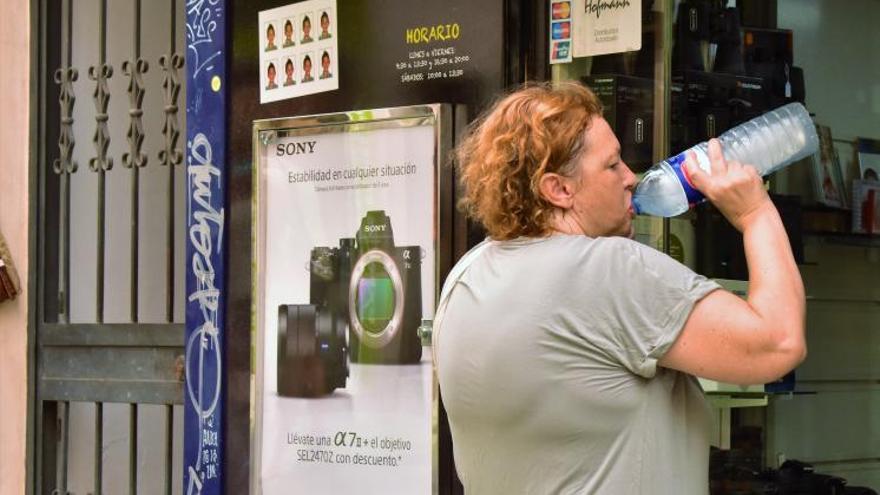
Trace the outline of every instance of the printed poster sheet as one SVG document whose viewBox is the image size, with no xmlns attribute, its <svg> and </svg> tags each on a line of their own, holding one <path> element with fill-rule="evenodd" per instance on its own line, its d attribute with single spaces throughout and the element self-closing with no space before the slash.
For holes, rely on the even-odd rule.
<svg viewBox="0 0 880 495">
<path fill-rule="evenodd" d="M 259 12 L 260 86 L 260 102 L 265 103 L 338 89 L 338 41 L 336 0 L 311 0 Z"/>
<path fill-rule="evenodd" d="M 642 0 L 573 0 L 573 57 L 586 57 L 606 54 L 640 50 L 642 37 Z"/>
<path fill-rule="evenodd" d="M 435 289 L 435 127 L 430 124 L 395 128 L 360 127 L 356 132 L 326 132 L 275 138 L 267 146 L 267 156 L 259 171 L 264 176 L 259 197 L 264 206 L 257 223 L 266 222 L 256 249 L 264 294 L 258 301 L 262 373 L 256 374 L 262 388 L 258 424 L 260 493 L 268 495 L 293 493 L 424 494 L 432 491 L 432 369 L 430 348 L 422 348 L 417 331 L 422 318 L 432 318 Z"/>
</svg>

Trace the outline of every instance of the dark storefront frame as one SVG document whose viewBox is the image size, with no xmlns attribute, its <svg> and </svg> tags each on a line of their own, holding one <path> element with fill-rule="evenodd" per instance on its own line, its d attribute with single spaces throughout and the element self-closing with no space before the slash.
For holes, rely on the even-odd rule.
<svg viewBox="0 0 880 495">
<path fill-rule="evenodd" d="M 259 104 L 257 72 L 256 25 L 257 12 L 291 3 L 279 1 L 250 5 L 234 4 L 230 6 L 232 56 L 229 84 L 233 89 L 229 104 L 229 253 L 228 280 L 251 281 L 251 137 L 248 131 L 252 120 L 418 104 L 447 103 L 466 106 L 466 118 L 461 111 L 456 119 L 458 131 L 498 95 L 524 82 L 549 79 L 547 60 L 547 5 L 543 2 L 520 0 L 501 0 L 492 2 L 454 2 L 417 9 L 411 2 L 388 1 L 368 11 L 366 1 L 348 2 L 339 5 L 340 39 L 349 39 L 353 44 L 340 46 L 340 66 L 352 74 L 372 69 L 347 58 L 372 45 L 363 41 L 366 25 L 402 25 L 416 10 L 428 10 L 417 15 L 422 19 L 434 14 L 435 23 L 443 19 L 442 11 L 455 12 L 486 23 L 480 38 L 485 39 L 497 34 L 494 68 L 486 68 L 471 85 L 398 91 L 394 88 L 365 88 L 354 84 L 354 79 L 341 79 L 338 91 L 263 105 Z M 248 452 L 251 374 L 251 292 L 248 283 L 229 283 L 228 288 L 226 357 L 227 361 L 227 393 L 225 433 L 227 451 Z M 439 493 L 462 493 L 453 467 L 451 439 L 444 413 L 441 409 L 440 429 Z M 250 485 L 250 458 L 243 455 L 226 456 L 223 468 L 227 493 L 245 493 Z M 456 211 L 452 227 L 453 258 L 459 258 L 482 235 Z M 384 65 L 371 70 L 381 70 L 393 64 L 391 59 L 378 57 Z M 397 33 L 381 34 L 383 43 L 394 43 L 388 39 Z M 356 15 L 364 16 L 359 27 Z M 479 47 L 467 46 L 474 51 Z"/>
</svg>

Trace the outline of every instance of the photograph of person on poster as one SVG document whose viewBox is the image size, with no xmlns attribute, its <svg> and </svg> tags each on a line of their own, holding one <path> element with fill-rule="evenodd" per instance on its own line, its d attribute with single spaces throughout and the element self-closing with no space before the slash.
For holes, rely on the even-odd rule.
<svg viewBox="0 0 880 495">
<path fill-rule="evenodd" d="M 709 140 L 710 174 L 700 168 L 692 152 L 683 165 L 694 184 L 742 234 L 749 272 L 749 294 L 744 300 L 654 248 L 634 241 L 632 196 L 638 179 L 622 159 L 620 143 L 603 115 L 602 102 L 587 87 L 571 82 L 557 85 L 531 84 L 502 98 L 473 123 L 455 150 L 464 211 L 486 229 L 489 238 L 467 253 L 449 274 L 438 306 L 433 333 L 435 367 L 451 431 L 456 468 L 467 493 L 647 493 L 708 494 L 712 416 L 696 377 L 736 384 L 762 384 L 777 380 L 802 362 L 806 355 L 804 286 L 780 217 L 754 166 L 725 160 L 718 139 Z"/>
<path fill-rule="evenodd" d="M 286 77 L 284 83 L 283 81 L 283 86 L 288 87 L 286 86 L 291 86 L 295 84 L 294 75 L 294 64 L 292 60 L 288 58 L 285 64 L 285 73 Z"/>
<path fill-rule="evenodd" d="M 266 52 L 276 50 L 277 48 L 274 42 L 275 38 L 275 29 L 273 24 L 269 24 L 266 30 L 266 38 L 267 38 L 265 50 Z"/>
<path fill-rule="evenodd" d="M 331 63 L 329 53 L 326 51 L 324 51 L 321 58 L 321 63 L 322 71 L 319 76 L 319 79 L 327 79 L 332 77 L 330 70 L 330 65 Z"/>
<path fill-rule="evenodd" d="M 293 38 L 293 24 L 290 20 L 286 20 L 284 27 L 284 39 L 282 47 L 287 48 L 295 45 Z"/>
<path fill-rule="evenodd" d="M 319 36 L 319 40 L 323 40 L 331 38 L 331 34 L 329 31 L 329 27 L 330 23 L 329 16 L 326 11 L 321 13 L 320 20 L 321 32 Z"/>
<path fill-rule="evenodd" d="M 311 72 L 312 70 L 312 63 L 310 55 L 306 55 L 303 60 L 303 76 L 301 82 L 305 83 L 313 81 L 313 77 Z"/>
<path fill-rule="evenodd" d="M 314 41 L 310 35 L 311 25 L 310 17 L 307 15 L 303 17 L 302 24 L 302 36 L 301 43 L 308 43 Z"/>
<path fill-rule="evenodd" d="M 275 81 L 276 77 L 276 69 L 274 63 L 269 63 L 267 70 L 267 80 L 268 80 L 265 90 L 272 90 L 278 87 Z"/>
</svg>

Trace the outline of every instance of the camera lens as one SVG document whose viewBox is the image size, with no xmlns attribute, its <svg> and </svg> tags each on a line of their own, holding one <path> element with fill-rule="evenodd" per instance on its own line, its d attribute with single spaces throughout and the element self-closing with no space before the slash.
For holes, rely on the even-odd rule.
<svg viewBox="0 0 880 495">
<path fill-rule="evenodd" d="M 297 397 L 314 397 L 331 393 L 335 388 L 344 388 L 348 376 L 347 355 L 347 348 L 345 340 L 345 321 L 324 308 L 313 305 L 279 305 L 277 361 L 277 385 L 279 395 Z"/>
</svg>

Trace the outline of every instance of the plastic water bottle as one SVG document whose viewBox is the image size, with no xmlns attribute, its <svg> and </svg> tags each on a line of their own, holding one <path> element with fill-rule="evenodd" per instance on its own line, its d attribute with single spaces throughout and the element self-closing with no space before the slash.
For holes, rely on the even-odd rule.
<svg viewBox="0 0 880 495">
<path fill-rule="evenodd" d="M 765 176 L 794 162 L 816 153 L 818 146 L 818 137 L 813 123 L 805 107 L 796 101 L 748 121 L 728 130 L 718 137 L 726 160 L 735 160 L 755 167 L 760 175 Z M 685 212 L 690 207 L 705 200 L 704 196 L 692 186 L 684 170 L 684 161 L 690 151 L 695 152 L 700 168 L 711 174 L 710 161 L 707 154 L 708 142 L 702 142 L 683 152 L 656 164 L 648 170 L 634 192 L 632 202 L 636 213 L 656 216 L 671 217 Z"/>
</svg>

